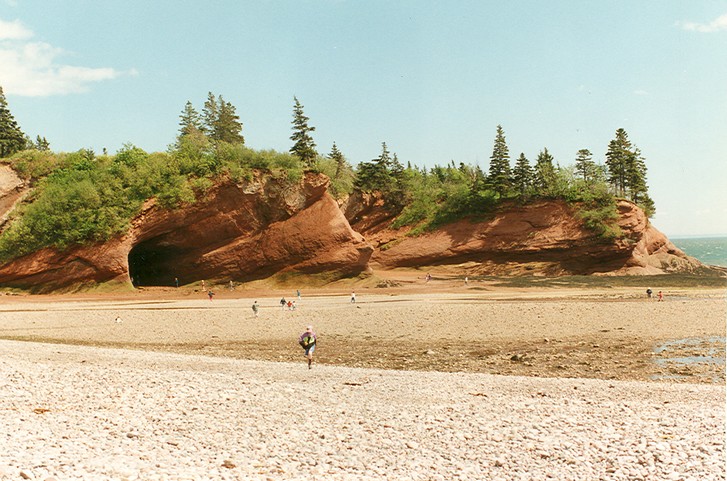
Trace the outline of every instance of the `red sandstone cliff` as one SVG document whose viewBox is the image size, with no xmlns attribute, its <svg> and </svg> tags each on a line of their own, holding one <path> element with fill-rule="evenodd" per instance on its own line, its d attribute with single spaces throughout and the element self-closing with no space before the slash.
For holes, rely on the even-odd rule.
<svg viewBox="0 0 727 481">
<path fill-rule="evenodd" d="M 630 201 L 619 201 L 617 206 L 619 215 L 618 224 L 624 235 L 621 239 L 606 241 L 584 226 L 567 203 L 560 201 L 544 201 L 522 206 L 517 205 L 503 206 L 490 220 L 478 222 L 463 220 L 443 226 L 435 231 L 411 237 L 406 235 L 410 229 L 393 230 L 389 226 L 394 217 L 384 210 L 378 197 L 365 194 L 349 200 L 344 207 L 346 215 L 354 229 L 362 233 L 375 249 L 371 262 L 374 269 L 378 267 L 388 268 L 442 265 L 461 265 L 470 274 L 504 275 L 533 274 L 559 275 L 576 274 L 658 274 L 696 270 L 702 266 L 697 260 L 687 256 L 650 224 L 643 211 Z"/>
<path fill-rule="evenodd" d="M 684 254 L 651 225 L 641 209 L 626 200 L 618 202 L 618 223 L 625 236 L 608 242 L 584 227 L 569 204 L 559 201 L 542 201 L 528 205 L 504 205 L 487 221 L 462 220 L 418 236 L 408 236 L 409 229 L 390 229 L 396 214 L 387 210 L 379 195 L 357 193 L 340 207 L 327 192 L 328 178 L 308 172 L 295 186 L 259 172 L 251 182 L 222 181 L 197 203 L 175 210 L 162 209 L 152 200 L 145 205 L 125 235 L 100 244 L 77 247 L 66 252 L 46 249 L 0 265 L 0 285 L 45 291 L 111 281 L 128 282 L 133 279 L 136 285 L 173 285 L 175 276 L 183 284 L 204 279 L 248 281 L 283 273 L 326 274 L 326 279 L 353 276 L 374 268 L 418 267 L 440 265 L 461 266 L 469 275 L 570 274 L 656 274 L 694 271 L 704 266 Z M 0 192 L 0 216 L 19 198 L 20 184 L 12 188 L 10 176 L 5 194 Z"/>
<path fill-rule="evenodd" d="M 373 249 L 359 234 L 353 231 L 334 200 L 327 192 L 328 180 L 325 176 L 309 173 L 297 184 L 291 186 L 268 175 L 258 175 L 254 180 L 240 184 L 228 181 L 216 186 L 204 199 L 184 208 L 173 210 L 161 209 L 153 200 L 146 204 L 126 235 L 101 244 L 78 247 L 67 252 L 46 249 L 14 260 L 0 267 L 0 285 L 49 290 L 92 283 L 133 280 L 136 285 L 173 285 L 175 276 L 183 283 L 207 279 L 246 281 L 265 278 L 274 274 L 290 272 L 307 274 L 326 273 L 331 277 L 356 275 L 366 270 Z"/>
</svg>

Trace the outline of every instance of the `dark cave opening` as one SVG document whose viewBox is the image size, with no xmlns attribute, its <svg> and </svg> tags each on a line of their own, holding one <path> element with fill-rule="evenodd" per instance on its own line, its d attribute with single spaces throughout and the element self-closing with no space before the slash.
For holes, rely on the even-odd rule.
<svg viewBox="0 0 727 481">
<path fill-rule="evenodd" d="M 135 245 L 128 254 L 129 274 L 133 286 L 176 286 L 176 278 L 181 285 L 183 282 L 178 271 L 179 259 L 184 251 L 180 247 L 162 244 L 159 238 L 154 238 Z"/>
</svg>

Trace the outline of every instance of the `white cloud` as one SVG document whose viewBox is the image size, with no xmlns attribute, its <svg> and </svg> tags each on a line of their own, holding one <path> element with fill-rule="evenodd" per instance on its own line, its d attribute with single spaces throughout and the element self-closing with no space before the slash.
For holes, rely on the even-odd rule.
<svg viewBox="0 0 727 481">
<path fill-rule="evenodd" d="M 633 93 L 638 96 L 645 96 L 649 95 L 649 92 L 643 89 L 638 89 L 633 92 Z"/>
<path fill-rule="evenodd" d="M 690 31 L 695 31 L 705 33 L 709 33 L 718 31 L 723 30 L 727 30 L 727 14 L 724 14 L 709 23 L 705 24 L 693 22 L 679 22 L 678 24 L 682 29 Z"/>
<path fill-rule="evenodd" d="M 8 22 L 0 19 L 0 83 L 5 93 L 24 96 L 46 96 L 82 92 L 87 91 L 91 83 L 117 78 L 123 75 L 137 75 L 136 71 L 123 72 L 112 68 L 96 68 L 73 66 L 64 64 L 59 60 L 65 54 L 64 50 L 44 42 L 30 41 L 35 34 L 18 21 Z"/>
<path fill-rule="evenodd" d="M 33 32 L 24 26 L 17 20 L 11 22 L 0 20 L 0 40 L 20 40 L 29 38 L 33 36 Z"/>
</svg>

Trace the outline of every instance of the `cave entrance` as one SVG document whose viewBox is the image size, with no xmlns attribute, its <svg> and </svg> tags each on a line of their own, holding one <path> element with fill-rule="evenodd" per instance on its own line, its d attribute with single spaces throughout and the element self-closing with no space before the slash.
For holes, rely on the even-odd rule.
<svg viewBox="0 0 727 481">
<path fill-rule="evenodd" d="M 162 243 L 161 239 L 156 238 L 139 243 L 132 248 L 128 255 L 129 275 L 134 286 L 176 286 L 175 279 L 179 277 L 179 259 L 183 252 L 181 248 Z"/>
</svg>

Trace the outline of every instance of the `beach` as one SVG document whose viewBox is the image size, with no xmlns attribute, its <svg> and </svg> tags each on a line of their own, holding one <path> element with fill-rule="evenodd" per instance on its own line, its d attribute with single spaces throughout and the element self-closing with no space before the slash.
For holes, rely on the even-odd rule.
<svg viewBox="0 0 727 481">
<path fill-rule="evenodd" d="M 390 369 L 480 372 L 490 374 L 635 380 L 725 383 L 724 341 L 727 306 L 723 289 L 670 289 L 663 302 L 647 298 L 640 288 L 594 289 L 499 289 L 455 288 L 448 284 L 434 282 L 407 289 L 360 289 L 355 303 L 350 303 L 350 290 L 304 290 L 300 299 L 293 294 L 221 289 L 211 302 L 202 290 L 165 290 L 115 296 L 0 298 L 0 338 L 221 356 L 245 359 L 294 362 L 301 358 L 296 336 L 311 324 L 320 337 L 315 360 L 319 364 Z M 279 306 L 281 296 L 297 303 L 294 311 Z M 253 316 L 252 302 L 259 301 L 259 317 Z M 678 363 L 671 360 L 691 358 L 696 362 Z"/>
<path fill-rule="evenodd" d="M 723 349 L 712 357 L 724 356 L 725 302 L 723 289 L 669 289 L 663 302 L 645 298 L 640 289 L 497 289 L 455 288 L 435 282 L 415 289 L 357 289 L 354 304 L 348 289 L 304 290 L 292 311 L 278 304 L 285 292 L 218 289 L 212 302 L 199 290 L 63 296 L 3 296 L 0 300 L 0 418 L 4 451 L 0 455 L 0 479 L 84 479 L 145 480 L 264 479 L 537 480 L 541 479 L 722 480 L 725 476 L 724 362 L 677 362 L 685 353 L 699 361 L 711 349 Z M 309 370 L 296 339 L 308 323 L 318 332 L 319 343 L 313 368 Z M 261 306 L 258 318 L 250 308 L 255 299 Z"/>
</svg>

